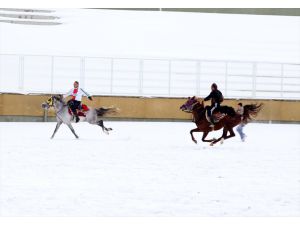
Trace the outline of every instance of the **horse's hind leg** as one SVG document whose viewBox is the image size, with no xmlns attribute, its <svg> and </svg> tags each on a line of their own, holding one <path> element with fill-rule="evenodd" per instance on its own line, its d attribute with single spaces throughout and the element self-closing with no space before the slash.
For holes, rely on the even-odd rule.
<svg viewBox="0 0 300 225">
<path fill-rule="evenodd" d="M 77 134 L 76 134 L 74 129 L 73 128 L 71 124 L 67 124 L 67 125 L 70 129 L 77 139 L 79 138 Z"/>
<path fill-rule="evenodd" d="M 231 128 L 228 130 L 230 134 L 229 133 L 228 137 L 226 133 L 226 137 L 225 135 L 224 139 L 227 139 L 235 136 L 235 134 L 233 130 L 233 128 Z"/>
<path fill-rule="evenodd" d="M 230 129 L 224 128 L 223 131 L 223 135 L 218 139 L 212 142 L 211 145 L 212 145 L 220 141 L 221 141 L 221 143 L 222 145 L 224 140 L 235 136 L 235 134 L 233 130 L 233 128 L 228 128 Z M 229 135 L 227 135 L 227 133 L 229 130 Z"/>
<path fill-rule="evenodd" d="M 205 138 L 206 138 L 209 132 L 207 131 L 208 132 L 204 132 L 202 137 L 202 141 L 205 142 L 211 142 L 217 140 L 215 138 L 206 140 Z"/>
<path fill-rule="evenodd" d="M 109 134 L 109 130 L 110 131 L 113 129 L 111 128 L 106 128 L 104 125 L 103 120 L 99 120 L 98 122 L 97 120 L 97 126 L 98 124 L 101 128 L 102 126 L 102 129 L 104 133 Z"/>
<path fill-rule="evenodd" d="M 219 142 L 220 140 L 222 145 L 225 138 L 226 140 L 226 134 L 227 136 L 228 129 L 224 127 L 223 130 L 222 136 L 219 138 L 213 141 L 212 141 L 210 145 L 212 146 L 218 142 Z"/>
<path fill-rule="evenodd" d="M 60 120 L 58 123 L 57 121 L 56 127 L 51 137 L 51 139 L 53 139 L 57 131 L 62 123 Z"/>
</svg>

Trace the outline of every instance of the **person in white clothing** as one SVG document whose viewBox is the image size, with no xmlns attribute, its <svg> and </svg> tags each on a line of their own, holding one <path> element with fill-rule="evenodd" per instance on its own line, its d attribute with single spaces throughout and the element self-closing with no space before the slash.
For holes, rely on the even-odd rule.
<svg viewBox="0 0 300 225">
<path fill-rule="evenodd" d="M 244 142 L 246 137 L 247 137 L 243 131 L 243 129 L 245 125 L 245 123 L 243 121 L 244 108 L 242 103 L 238 103 L 238 107 L 236 111 L 237 114 L 241 115 L 241 122 L 237 128 L 238 129 L 236 129 L 239 134 L 242 141 Z"/>
<path fill-rule="evenodd" d="M 78 110 L 81 104 L 82 96 L 87 96 L 89 100 L 93 100 L 91 96 L 85 91 L 81 88 L 79 88 L 79 83 L 80 82 L 76 81 L 74 83 L 74 88 L 73 88 L 68 92 L 64 95 L 62 96 L 65 98 L 69 96 L 73 96 L 72 97 L 67 103 L 71 110 L 72 110 L 73 114 L 74 115 L 76 119 L 76 123 L 80 120 L 77 113 L 77 108 Z"/>
</svg>

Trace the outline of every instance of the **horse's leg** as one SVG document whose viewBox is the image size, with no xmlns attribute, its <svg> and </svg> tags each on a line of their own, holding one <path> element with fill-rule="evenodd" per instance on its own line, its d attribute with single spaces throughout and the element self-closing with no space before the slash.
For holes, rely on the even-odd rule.
<svg viewBox="0 0 300 225">
<path fill-rule="evenodd" d="M 51 137 L 51 139 L 53 139 L 57 131 L 62 123 L 62 121 L 58 121 L 56 125 L 56 127 Z"/>
<path fill-rule="evenodd" d="M 235 135 L 235 134 L 233 130 L 233 128 L 229 128 L 228 130 L 230 134 L 227 136 L 227 135 L 223 138 L 226 139 L 236 136 Z"/>
<path fill-rule="evenodd" d="M 110 131 L 113 129 L 111 128 L 106 128 L 104 125 L 103 120 L 99 120 L 98 122 L 97 120 L 97 126 L 98 124 L 101 128 L 102 126 L 102 129 L 104 133 L 109 134 L 109 130 Z"/>
<path fill-rule="evenodd" d="M 221 141 L 222 145 L 225 138 L 226 140 L 225 136 L 226 137 L 228 129 L 225 127 L 224 126 L 222 136 L 221 137 L 217 139 L 212 141 L 210 145 L 212 146 L 218 142 Z"/>
<path fill-rule="evenodd" d="M 75 131 L 72 126 L 71 123 L 68 123 L 67 125 L 70 129 L 77 139 L 79 138 L 77 134 L 76 135 Z"/>
<path fill-rule="evenodd" d="M 204 142 L 211 142 L 217 140 L 215 138 L 206 140 L 205 139 L 207 136 L 209 132 L 210 131 L 207 131 L 203 133 L 202 140 Z"/>
<path fill-rule="evenodd" d="M 212 142 L 211 145 L 212 145 L 220 141 L 221 141 L 221 143 L 222 145 L 224 140 L 235 136 L 235 134 L 232 127 L 230 128 L 226 128 L 224 127 L 223 131 L 223 135 L 218 139 Z M 227 135 L 227 133 L 229 130 L 229 135 Z"/>
<path fill-rule="evenodd" d="M 190 132 L 191 137 L 195 144 L 196 143 L 197 145 L 197 140 L 194 138 L 193 133 L 194 132 L 201 132 L 199 128 L 194 128 L 196 129 L 192 129 Z"/>
</svg>

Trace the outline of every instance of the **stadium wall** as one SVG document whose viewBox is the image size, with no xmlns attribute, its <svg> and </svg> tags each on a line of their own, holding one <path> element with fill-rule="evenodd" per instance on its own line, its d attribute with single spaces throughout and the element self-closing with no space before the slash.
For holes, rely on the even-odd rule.
<svg viewBox="0 0 300 225">
<path fill-rule="evenodd" d="M 131 97 L 109 96 L 94 96 L 94 101 L 88 101 L 85 97 L 82 101 L 92 107 L 109 106 L 114 106 L 119 108 L 120 110 L 118 114 L 110 117 L 116 119 L 129 119 L 162 120 L 190 120 L 192 115 L 181 111 L 179 107 L 185 102 L 185 98 L 163 98 Z M 51 96 L 49 95 L 31 95 L 9 94 L 0 94 L 0 121 L 44 121 L 45 111 L 41 108 L 41 104 Z M 237 103 L 241 101 L 244 105 L 251 103 L 263 103 L 264 105 L 262 110 L 258 115 L 256 119 L 258 121 L 287 122 L 300 122 L 300 100 L 277 100 L 237 99 L 228 99 L 223 102 L 224 105 L 228 105 L 236 107 Z M 54 111 L 50 110 L 48 114 L 49 118 L 53 120 Z"/>
</svg>

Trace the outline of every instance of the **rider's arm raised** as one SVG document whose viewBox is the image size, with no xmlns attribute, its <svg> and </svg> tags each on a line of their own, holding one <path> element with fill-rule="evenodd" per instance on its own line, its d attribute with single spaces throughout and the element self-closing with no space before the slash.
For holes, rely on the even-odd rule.
<svg viewBox="0 0 300 225">
<path fill-rule="evenodd" d="M 69 90 L 65 95 L 64 93 L 63 98 L 65 98 L 71 95 L 72 95 L 73 91 L 73 89 Z"/>
<path fill-rule="evenodd" d="M 92 97 L 85 91 L 81 88 L 80 87 L 81 92 L 82 90 L 83 96 L 87 96 L 89 100 L 92 100 Z"/>
</svg>

